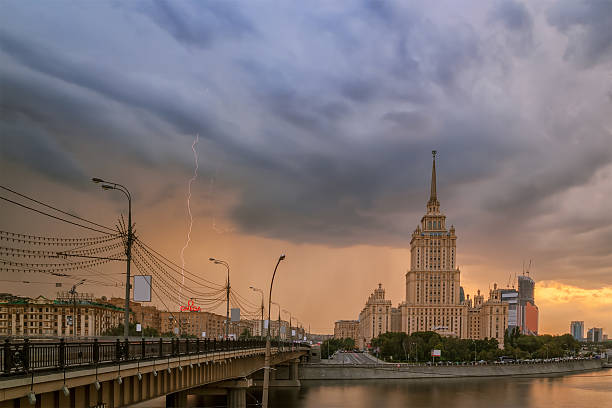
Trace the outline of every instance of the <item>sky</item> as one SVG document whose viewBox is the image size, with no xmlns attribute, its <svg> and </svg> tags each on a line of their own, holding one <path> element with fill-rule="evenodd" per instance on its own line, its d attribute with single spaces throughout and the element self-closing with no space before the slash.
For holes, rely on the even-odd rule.
<svg viewBox="0 0 612 408">
<path fill-rule="evenodd" d="M 256 305 L 260 297 L 248 287 L 268 288 L 278 255 L 285 253 L 274 283 L 273 299 L 314 332 L 332 332 L 334 320 L 357 318 L 370 293 L 381 283 L 395 306 L 404 300 L 411 234 L 425 211 L 431 172 L 431 150 L 437 150 L 438 197 L 448 222 L 456 227 L 458 264 L 465 293 L 508 285 L 531 264 L 542 333 L 567 333 L 571 319 L 612 332 L 612 214 L 609 201 L 612 191 L 612 3 L 605 1 L 418 1 L 275 2 L 265 1 L 2 2 L 0 17 L 0 184 L 103 225 L 114 225 L 126 209 L 125 196 L 90 183 L 92 176 L 118 182 L 130 188 L 137 237 L 179 265 L 190 222 L 186 199 L 195 164 L 192 146 L 197 135 L 198 172 L 191 184 L 190 208 L 193 216 L 191 240 L 184 252 L 185 268 L 201 277 L 223 285 L 226 269 L 207 261 L 210 256 L 230 262 L 232 288 Z M 0 230 L 48 236 L 81 237 L 97 235 L 31 212 L 0 201 Z M 27 280 L 47 283 L 3 283 L 4 290 L 17 294 L 54 296 L 56 277 L 0 271 L 5 280 Z M 98 296 L 122 296 L 122 287 L 83 285 Z M 94 271 L 100 277 L 121 273 L 123 266 L 111 263 Z M 161 294 L 153 302 L 163 308 Z"/>
</svg>

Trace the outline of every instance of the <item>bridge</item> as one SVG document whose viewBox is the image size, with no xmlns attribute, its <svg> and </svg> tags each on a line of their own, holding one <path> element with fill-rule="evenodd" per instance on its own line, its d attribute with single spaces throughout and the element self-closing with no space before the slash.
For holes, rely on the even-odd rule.
<svg viewBox="0 0 612 408">
<path fill-rule="evenodd" d="M 254 376 L 264 369 L 265 340 L 254 339 L 244 340 L 226 340 L 174 339 L 115 341 L 48 341 L 12 341 L 6 338 L 0 353 L 0 408 L 118 408 L 166 396 L 166 407 L 185 407 L 189 394 L 226 395 L 227 406 L 231 408 L 246 408 L 247 389 L 254 386 Z M 299 386 L 298 363 L 308 358 L 309 346 L 304 344 L 273 341 L 270 366 L 289 365 L 288 378 L 284 380 L 276 380 L 279 384 Z"/>
</svg>

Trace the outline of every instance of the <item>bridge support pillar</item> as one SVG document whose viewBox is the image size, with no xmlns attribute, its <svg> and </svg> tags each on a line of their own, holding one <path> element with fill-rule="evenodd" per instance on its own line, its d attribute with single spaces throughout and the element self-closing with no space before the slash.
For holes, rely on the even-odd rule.
<svg viewBox="0 0 612 408">
<path fill-rule="evenodd" d="M 289 368 L 289 380 L 299 380 L 299 359 L 295 359 L 297 360 L 291 361 Z"/>
<path fill-rule="evenodd" d="M 227 408 L 246 408 L 246 388 L 234 388 L 232 389 L 228 389 L 227 398 Z"/>
<path fill-rule="evenodd" d="M 181 391 L 166 395 L 166 408 L 187 408 L 187 399 L 188 393 L 184 391 Z"/>
</svg>

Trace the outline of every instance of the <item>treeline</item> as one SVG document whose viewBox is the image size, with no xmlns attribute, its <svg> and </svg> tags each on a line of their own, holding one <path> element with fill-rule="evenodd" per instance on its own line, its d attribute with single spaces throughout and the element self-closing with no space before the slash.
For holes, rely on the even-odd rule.
<svg viewBox="0 0 612 408">
<path fill-rule="evenodd" d="M 154 328 L 148 327 L 144 328 L 142 333 L 136 331 L 136 324 L 130 322 L 128 328 L 129 336 L 135 337 L 139 336 L 150 337 L 160 337 L 160 333 Z M 124 336 L 124 324 L 120 324 L 117 326 L 109 329 L 103 332 L 102 336 Z"/>
<path fill-rule="evenodd" d="M 321 358 L 327 359 L 337 351 L 340 350 L 351 351 L 355 349 L 355 340 L 351 338 L 336 339 L 332 338 L 324 341 L 321 345 Z"/>
<path fill-rule="evenodd" d="M 431 350 L 441 350 L 441 357 L 435 360 L 440 361 L 490 361 L 495 360 L 502 356 L 506 356 L 518 359 L 552 358 L 576 354 L 580 349 L 580 343 L 568 334 L 560 336 L 526 336 L 516 332 L 506 333 L 505 348 L 499 349 L 497 340 L 493 338 L 481 340 L 460 339 L 453 337 L 443 337 L 434 332 L 416 332 L 409 335 L 405 333 L 385 333 L 372 340 L 373 353 L 383 360 L 405 362 L 420 362 L 431 361 Z"/>
</svg>

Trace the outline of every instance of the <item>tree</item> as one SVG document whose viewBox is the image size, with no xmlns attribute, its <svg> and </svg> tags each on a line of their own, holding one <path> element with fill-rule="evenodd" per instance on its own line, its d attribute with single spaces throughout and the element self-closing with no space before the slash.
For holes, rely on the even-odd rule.
<svg viewBox="0 0 612 408">
<path fill-rule="evenodd" d="M 155 328 L 149 327 L 144 328 L 143 332 L 136 332 L 136 323 L 129 323 L 128 329 L 129 335 L 135 337 L 139 336 L 150 337 L 159 337 L 159 332 Z M 108 329 L 100 335 L 104 336 L 123 336 L 124 332 L 123 333 L 124 324 L 120 324 L 113 328 Z"/>
<path fill-rule="evenodd" d="M 240 339 L 247 339 L 251 337 L 251 334 L 248 328 L 244 328 L 242 332 L 239 336 Z"/>
</svg>

